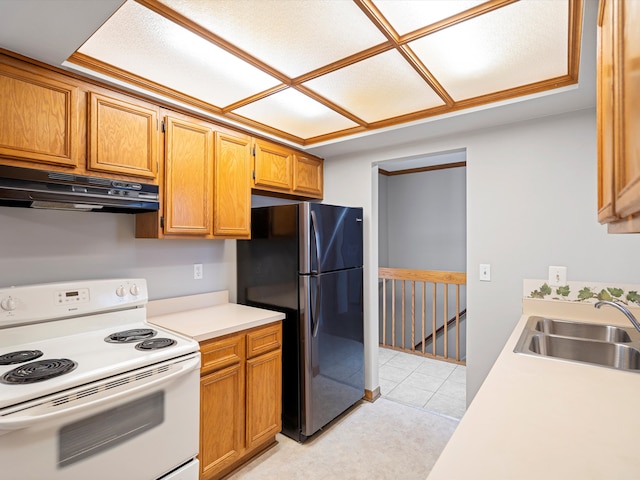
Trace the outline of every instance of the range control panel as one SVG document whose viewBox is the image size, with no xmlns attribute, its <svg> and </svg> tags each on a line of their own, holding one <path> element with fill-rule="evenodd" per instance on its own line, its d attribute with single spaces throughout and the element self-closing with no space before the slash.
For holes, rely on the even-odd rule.
<svg viewBox="0 0 640 480">
<path fill-rule="evenodd" d="M 133 308 L 146 305 L 148 298 L 146 279 L 109 279 L 107 280 L 93 280 L 77 282 L 53 283 L 0 288 L 0 328 L 17 325 L 98 313 L 114 309 Z"/>
</svg>

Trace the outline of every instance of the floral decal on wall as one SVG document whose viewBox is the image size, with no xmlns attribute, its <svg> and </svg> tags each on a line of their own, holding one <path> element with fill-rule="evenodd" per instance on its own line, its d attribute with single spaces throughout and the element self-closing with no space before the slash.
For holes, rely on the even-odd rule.
<svg viewBox="0 0 640 480">
<path fill-rule="evenodd" d="M 571 295 L 572 291 L 569 285 L 562 286 L 552 289 L 546 282 L 538 288 L 530 292 L 529 298 L 582 302 L 589 301 L 600 301 L 604 300 L 613 301 L 617 301 L 626 304 L 640 306 L 640 295 L 637 290 L 630 290 L 626 292 L 623 288 L 613 287 L 604 287 L 604 288 L 585 286 L 577 290 L 577 294 Z"/>
</svg>

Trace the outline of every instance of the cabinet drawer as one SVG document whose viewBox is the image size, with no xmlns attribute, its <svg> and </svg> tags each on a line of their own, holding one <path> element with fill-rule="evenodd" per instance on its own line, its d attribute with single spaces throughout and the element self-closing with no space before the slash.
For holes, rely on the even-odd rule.
<svg viewBox="0 0 640 480">
<path fill-rule="evenodd" d="M 277 323 L 251 330 L 247 334 L 247 358 L 251 358 L 276 349 L 281 348 L 282 340 L 281 322 L 277 322 Z"/>
<path fill-rule="evenodd" d="M 243 341 L 244 335 L 238 334 L 210 340 L 203 342 L 200 346 L 202 360 L 201 372 L 206 373 L 220 369 L 241 362 L 244 358 L 244 343 Z"/>
</svg>

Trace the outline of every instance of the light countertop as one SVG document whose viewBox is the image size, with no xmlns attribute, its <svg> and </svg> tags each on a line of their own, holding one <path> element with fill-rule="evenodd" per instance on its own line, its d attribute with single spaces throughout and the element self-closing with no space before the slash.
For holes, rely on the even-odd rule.
<svg viewBox="0 0 640 480">
<path fill-rule="evenodd" d="M 147 322 L 174 331 L 189 337 L 199 342 L 239 331 L 264 325 L 284 319 L 285 315 L 279 312 L 232 303 L 228 303 L 228 292 L 213 292 L 209 294 L 197 295 L 160 300 L 150 301 L 147 308 Z"/>
<path fill-rule="evenodd" d="M 427 480 L 486 479 L 496 480 L 557 479 L 640 479 L 640 448 L 636 439 L 640 428 L 640 374 L 549 358 L 513 353 L 514 348 L 530 315 L 537 315 L 627 326 L 631 325 L 620 312 L 607 308 L 596 310 L 589 304 L 572 305 L 526 299 L 523 303 L 523 314 L 493 367 L 431 472 Z"/>
</svg>

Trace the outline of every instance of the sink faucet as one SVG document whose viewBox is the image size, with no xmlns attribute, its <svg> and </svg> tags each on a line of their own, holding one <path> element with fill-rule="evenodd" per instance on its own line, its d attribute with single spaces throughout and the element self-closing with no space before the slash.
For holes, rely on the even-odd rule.
<svg viewBox="0 0 640 480">
<path fill-rule="evenodd" d="M 603 300 L 604 301 L 599 301 L 593 306 L 598 309 L 604 305 L 608 305 L 616 308 L 622 312 L 630 321 L 636 329 L 640 332 L 640 323 L 629 309 L 623 305 L 617 302 L 613 301 Z"/>
</svg>

